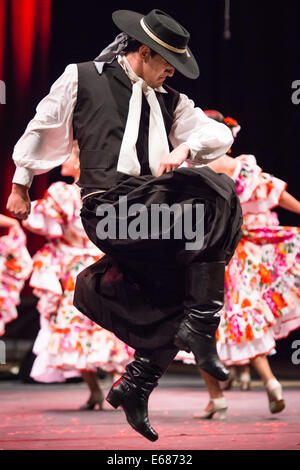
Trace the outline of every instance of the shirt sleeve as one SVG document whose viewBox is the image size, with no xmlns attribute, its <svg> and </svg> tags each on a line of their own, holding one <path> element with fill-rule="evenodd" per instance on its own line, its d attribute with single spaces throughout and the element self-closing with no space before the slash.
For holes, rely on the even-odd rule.
<svg viewBox="0 0 300 470">
<path fill-rule="evenodd" d="M 175 117 L 169 137 L 170 141 L 174 148 L 183 143 L 185 143 L 190 149 L 190 156 L 186 161 L 195 164 L 206 164 L 225 154 L 232 144 L 233 140 L 232 134 L 229 128 L 225 125 L 207 117 L 203 111 L 199 107 L 195 107 L 194 102 L 185 95 L 180 93 L 179 101 L 175 111 Z"/>
<path fill-rule="evenodd" d="M 21 184 L 25 186 L 30 187 L 34 176 L 44 173 L 60 165 L 68 158 L 72 151 L 73 135 L 72 121 L 74 108 L 76 103 L 78 83 L 78 70 L 76 64 L 71 64 L 66 67 L 64 72 L 52 86 L 48 95 L 38 104 L 34 118 L 30 121 L 24 133 L 15 146 L 13 153 L 13 159 L 16 166 L 16 170 L 13 179 L 13 183 Z"/>
</svg>

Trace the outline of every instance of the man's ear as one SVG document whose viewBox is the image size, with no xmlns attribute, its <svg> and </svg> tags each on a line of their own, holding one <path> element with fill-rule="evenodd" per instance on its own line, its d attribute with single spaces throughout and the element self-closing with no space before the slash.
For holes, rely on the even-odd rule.
<svg viewBox="0 0 300 470">
<path fill-rule="evenodd" d="M 146 60 L 150 57 L 151 53 L 151 51 L 149 47 L 145 45 L 141 45 L 138 52 L 139 52 L 139 55 L 142 60 Z"/>
</svg>

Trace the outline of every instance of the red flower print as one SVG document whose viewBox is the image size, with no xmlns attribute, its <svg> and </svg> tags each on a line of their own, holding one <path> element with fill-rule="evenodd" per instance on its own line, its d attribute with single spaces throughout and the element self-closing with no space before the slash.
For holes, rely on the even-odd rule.
<svg viewBox="0 0 300 470">
<path fill-rule="evenodd" d="M 259 273 L 261 280 L 262 283 L 266 284 L 270 284 L 272 281 L 272 277 L 271 273 L 264 265 L 260 263 L 259 266 Z"/>
<path fill-rule="evenodd" d="M 241 307 L 244 308 L 248 307 L 252 305 L 249 299 L 247 298 L 243 300 Z"/>
<path fill-rule="evenodd" d="M 248 341 L 254 338 L 254 334 L 252 328 L 250 324 L 247 324 L 245 332 L 246 334 L 246 338 Z"/>
</svg>

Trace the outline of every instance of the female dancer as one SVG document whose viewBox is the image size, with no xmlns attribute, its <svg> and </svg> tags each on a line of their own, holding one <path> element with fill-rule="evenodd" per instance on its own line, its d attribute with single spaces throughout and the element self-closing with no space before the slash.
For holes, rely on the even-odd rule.
<svg viewBox="0 0 300 470">
<path fill-rule="evenodd" d="M 17 306 L 20 302 L 20 294 L 24 286 L 25 281 L 30 275 L 32 268 L 32 260 L 26 246 L 26 236 L 17 220 L 0 214 L 0 228 L 8 228 L 9 231 L 7 235 L 0 237 L 0 336 L 4 335 L 5 331 L 5 325 L 9 322 L 17 318 Z"/>
<path fill-rule="evenodd" d="M 78 274 L 89 265 L 101 258 L 101 252 L 87 238 L 79 216 L 81 208 L 80 190 L 76 183 L 79 176 L 79 151 L 77 141 L 74 141 L 73 150 L 69 159 L 63 164 L 61 172 L 62 176 L 73 176 L 74 184 L 67 184 L 61 181 L 53 183 L 48 189 L 42 199 L 33 202 L 29 218 L 23 223 L 27 229 L 46 236 L 49 242 L 35 254 L 32 274 L 30 284 L 34 289 L 34 293 L 39 299 L 37 307 L 41 315 L 41 329 L 35 343 L 33 351 L 37 356 L 31 372 L 31 377 L 38 381 L 47 382 L 62 381 L 71 376 L 81 375 L 89 387 L 90 395 L 86 404 L 80 409 L 94 409 L 97 405 L 101 410 L 104 398 L 96 374 L 97 366 L 112 374 L 120 375 L 129 361 L 133 360 L 133 351 L 111 333 L 98 326 L 78 311 L 73 304 L 75 281 Z"/>
<path fill-rule="evenodd" d="M 218 352 L 221 359 L 227 366 L 251 363 L 259 374 L 266 388 L 271 413 L 281 412 L 285 406 L 282 394 L 282 388 L 271 369 L 266 355 L 275 348 L 275 341 L 284 337 L 300 326 L 300 228 L 279 226 L 278 215 L 270 210 L 277 205 L 300 215 L 300 203 L 286 191 L 286 183 L 262 171 L 253 155 L 242 155 L 234 159 L 227 154 L 208 165 L 215 171 L 226 174 L 234 179 L 243 210 L 243 237 L 226 269 L 225 282 L 225 302 L 221 314 L 221 320 L 217 333 Z M 226 416 L 227 403 L 220 386 L 219 382 L 201 370 L 210 395 L 210 400 L 204 412 L 195 415 L 196 418 L 211 418 L 217 411 L 222 419 Z M 217 111 L 209 110 L 205 113 L 210 117 L 224 123 L 230 127 L 235 137 L 241 126 L 232 118 L 225 118 Z M 178 357 L 184 358 L 182 351 Z"/>
</svg>

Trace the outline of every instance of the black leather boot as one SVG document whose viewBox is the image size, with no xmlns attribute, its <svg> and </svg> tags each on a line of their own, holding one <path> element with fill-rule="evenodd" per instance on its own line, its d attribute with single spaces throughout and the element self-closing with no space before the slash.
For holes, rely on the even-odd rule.
<svg viewBox="0 0 300 470">
<path fill-rule="evenodd" d="M 155 430 L 151 426 L 148 416 L 148 399 L 151 392 L 158 384 L 158 379 L 163 375 L 163 370 L 148 358 L 140 357 L 135 354 L 135 360 L 126 367 L 126 371 L 122 376 L 112 387 L 106 399 L 115 409 L 121 405 L 125 413 L 128 423 L 138 432 L 151 441 L 155 441 L 159 438 Z"/>
<path fill-rule="evenodd" d="M 220 261 L 218 262 L 211 262 L 193 263 L 187 268 L 186 283 L 185 316 L 174 339 L 174 343 L 179 349 L 194 353 L 198 368 L 199 367 L 218 380 L 223 381 L 227 380 L 229 376 L 229 372 L 223 365 L 218 356 L 216 346 L 216 333 L 220 320 L 218 313 L 223 306 L 224 300 L 224 284 L 225 262 Z"/>
</svg>

